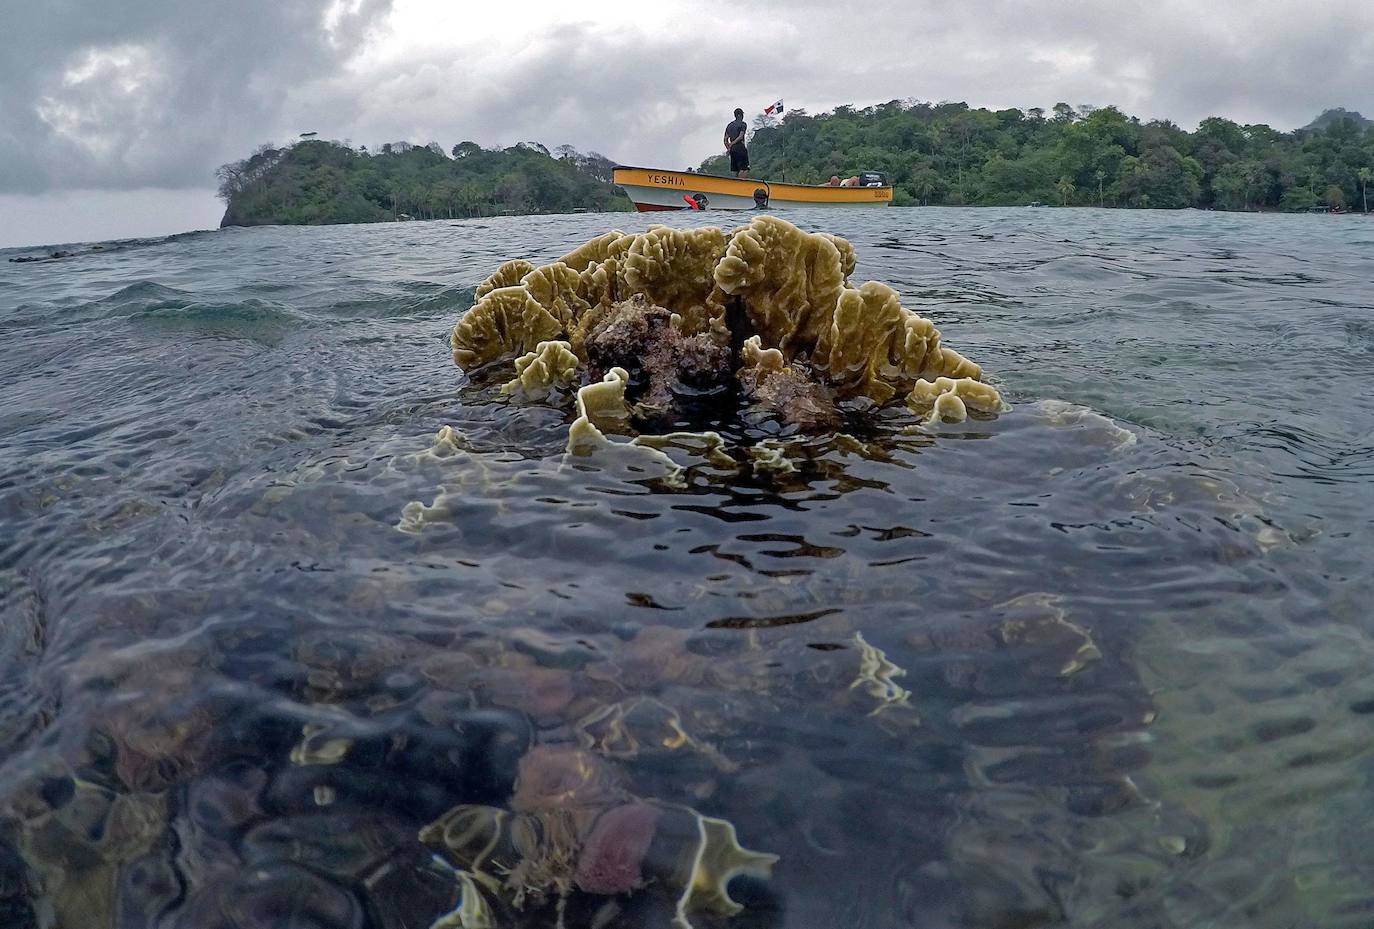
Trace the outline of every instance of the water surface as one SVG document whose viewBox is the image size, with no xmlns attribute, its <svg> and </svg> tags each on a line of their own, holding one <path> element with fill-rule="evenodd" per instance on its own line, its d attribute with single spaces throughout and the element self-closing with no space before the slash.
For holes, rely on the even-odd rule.
<svg viewBox="0 0 1374 929">
<path fill-rule="evenodd" d="M 692 917 L 696 927 L 1366 926 L 1374 909 L 1374 860 L 1363 827 L 1374 811 L 1370 626 L 1374 406 L 1366 384 L 1374 341 L 1374 225 L 1355 217 L 1063 210 L 899 210 L 787 214 L 855 243 L 861 279 L 887 281 L 1000 387 L 1012 412 L 921 432 L 903 412 L 855 420 L 843 435 L 789 438 L 799 472 L 782 480 L 683 452 L 685 489 L 618 467 L 562 462 L 567 405 L 512 405 L 452 367 L 446 335 L 482 278 L 508 257 L 545 261 L 610 228 L 642 229 L 639 217 L 581 215 L 348 227 L 238 229 L 110 246 L 72 259 L 0 267 L 0 923 L 20 927 L 425 927 L 454 907 L 459 888 L 417 833 L 456 804 L 507 804 L 520 757 L 536 745 L 586 746 L 603 756 L 629 795 L 733 822 L 744 846 L 781 856 L 770 881 L 735 880 L 738 918 Z M 667 925 L 660 887 L 615 901 L 572 901 L 568 925 Z M 419 533 L 397 529 L 406 503 L 447 501 Z M 768 435 L 767 423 L 716 423 L 735 444 Z M 550 909 L 530 907 L 510 925 L 554 925 Z M 458 445 L 431 448 L 441 426 L 458 429 Z"/>
</svg>

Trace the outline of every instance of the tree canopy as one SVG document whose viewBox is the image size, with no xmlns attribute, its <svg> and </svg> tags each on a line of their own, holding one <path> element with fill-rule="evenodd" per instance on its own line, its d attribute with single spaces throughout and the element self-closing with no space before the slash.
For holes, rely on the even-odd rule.
<svg viewBox="0 0 1374 929">
<path fill-rule="evenodd" d="M 1329 109 L 1313 126 L 1290 132 L 1210 116 L 1191 133 L 1168 121 L 1143 122 L 1111 106 L 1056 104 L 1052 109 L 974 109 L 963 103 L 926 103 L 906 99 L 858 110 L 846 105 L 816 116 L 794 109 L 783 118 L 757 117 L 750 146 L 754 177 L 813 184 L 863 171 L 883 171 L 894 186 L 894 205 L 1023 205 L 1035 202 L 1095 206 L 1264 210 L 1365 207 L 1374 158 L 1374 126 L 1356 113 Z M 514 213 L 629 210 L 632 204 L 612 183 L 613 160 L 597 153 L 584 154 L 565 144 L 550 150 L 534 140 L 495 151 L 465 140 L 446 150 L 438 143 L 387 142 L 374 152 L 339 142 L 310 140 L 279 148 L 266 144 L 247 159 L 222 166 L 217 173 L 226 210 L 222 225 L 347 223 L 412 218 L 448 218 Z M 728 160 L 718 155 L 702 162 L 702 172 L 728 175 Z"/>
<path fill-rule="evenodd" d="M 1265 125 L 1242 125 L 1220 117 L 1207 118 L 1191 133 L 1168 121 L 1143 122 L 1114 108 L 1059 103 L 1050 110 L 972 109 L 963 103 L 928 103 L 906 100 L 860 109 L 844 106 L 817 116 L 796 109 L 780 120 L 757 120 L 750 144 L 751 173 L 756 177 L 810 184 L 867 171 L 883 171 L 894 186 L 894 204 L 1022 205 L 1037 202 L 1076 205 L 1170 208 L 1299 209 L 1363 204 L 1359 170 L 1374 167 L 1374 129 L 1343 111 L 1331 111 L 1324 127 L 1284 133 Z M 701 171 L 728 174 L 726 158 L 717 155 L 702 162 Z"/>
<path fill-rule="evenodd" d="M 280 148 L 264 144 L 251 157 L 218 168 L 219 194 L 227 206 L 222 225 L 355 223 L 405 218 L 430 219 L 520 213 L 628 210 L 632 205 L 610 182 L 613 162 L 598 153 L 584 154 L 562 145 L 556 158 L 538 143 L 524 143 L 501 150 L 488 150 L 470 141 L 459 142 L 448 152 L 436 142 L 421 146 L 403 142 L 384 143 L 375 153 L 340 142 L 311 140 Z"/>
</svg>

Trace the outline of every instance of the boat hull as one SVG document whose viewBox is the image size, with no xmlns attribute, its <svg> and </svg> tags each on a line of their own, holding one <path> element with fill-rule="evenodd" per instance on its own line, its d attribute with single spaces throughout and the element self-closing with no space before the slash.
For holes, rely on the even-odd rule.
<svg viewBox="0 0 1374 929">
<path fill-rule="evenodd" d="M 769 193 L 769 209 L 830 208 L 867 208 L 889 206 L 892 200 L 892 187 L 839 187 L 800 185 L 756 179 L 747 179 L 646 168 L 616 166 L 614 173 L 614 183 L 623 189 L 640 212 L 687 209 L 686 198 L 698 193 L 706 195 L 709 210 L 752 210 L 755 206 L 754 191 L 761 187 Z"/>
</svg>

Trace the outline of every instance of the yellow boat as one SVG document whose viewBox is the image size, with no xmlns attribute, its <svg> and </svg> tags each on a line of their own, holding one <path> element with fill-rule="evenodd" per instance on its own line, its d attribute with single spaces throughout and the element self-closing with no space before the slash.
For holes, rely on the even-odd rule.
<svg viewBox="0 0 1374 929">
<path fill-rule="evenodd" d="M 613 175 L 615 184 L 624 189 L 639 212 L 692 209 L 688 201 L 703 201 L 706 210 L 749 210 L 757 207 L 756 193 L 761 191 L 768 209 L 883 207 L 892 204 L 893 190 L 883 175 L 874 173 L 859 175 L 861 186 L 817 186 L 629 166 L 616 166 Z"/>
</svg>

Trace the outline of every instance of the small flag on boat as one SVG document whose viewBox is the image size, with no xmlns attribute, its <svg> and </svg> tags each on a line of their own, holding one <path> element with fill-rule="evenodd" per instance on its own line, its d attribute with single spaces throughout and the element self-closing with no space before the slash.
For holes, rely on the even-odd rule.
<svg viewBox="0 0 1374 929">
<path fill-rule="evenodd" d="M 779 100 L 767 107 L 764 111 L 764 115 L 782 115 L 784 108 L 783 100 L 779 98 Z"/>
</svg>

